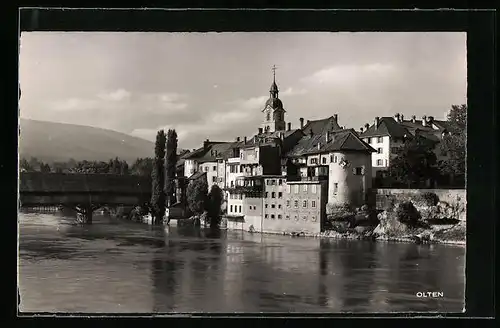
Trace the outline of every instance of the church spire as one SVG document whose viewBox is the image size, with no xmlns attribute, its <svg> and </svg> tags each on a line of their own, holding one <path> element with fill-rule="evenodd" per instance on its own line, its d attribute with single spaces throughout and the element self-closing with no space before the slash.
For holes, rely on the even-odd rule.
<svg viewBox="0 0 500 328">
<path fill-rule="evenodd" d="M 277 86 L 275 77 L 276 75 L 276 69 L 277 69 L 275 65 L 274 64 L 272 68 L 273 74 L 273 82 L 271 86 L 270 91 L 271 98 L 278 98 L 278 95 L 279 91 Z"/>
</svg>

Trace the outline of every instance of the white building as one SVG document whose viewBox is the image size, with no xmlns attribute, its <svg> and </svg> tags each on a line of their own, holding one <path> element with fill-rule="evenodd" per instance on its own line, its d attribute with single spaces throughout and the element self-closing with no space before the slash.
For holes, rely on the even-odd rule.
<svg viewBox="0 0 500 328">
<path fill-rule="evenodd" d="M 375 117 L 373 125 L 365 124 L 364 128 L 360 128 L 360 137 L 377 151 L 372 154 L 372 173 L 374 177 L 379 176 L 388 169 L 391 164 L 391 160 L 397 155 L 398 150 L 404 143 L 405 138 L 418 135 L 423 137 L 436 144 L 448 133 L 447 122 L 440 120 L 436 120 L 431 116 L 428 117 L 424 116 L 418 120 L 413 115 L 410 120 L 405 120 L 403 115 L 395 113 L 394 117 Z M 441 155 L 436 147 L 436 154 L 439 158 Z"/>
</svg>

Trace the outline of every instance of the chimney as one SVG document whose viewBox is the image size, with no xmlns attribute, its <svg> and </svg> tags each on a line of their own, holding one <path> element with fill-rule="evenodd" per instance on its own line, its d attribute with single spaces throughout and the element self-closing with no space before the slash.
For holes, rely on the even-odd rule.
<svg viewBox="0 0 500 328">
<path fill-rule="evenodd" d="M 424 115 L 423 117 L 422 115 L 421 123 L 422 121 L 422 126 L 424 126 L 425 128 L 426 124 L 427 117 Z"/>
<path fill-rule="evenodd" d="M 360 133 L 363 133 L 363 127 L 360 128 Z"/>
<path fill-rule="evenodd" d="M 432 116 L 428 116 L 427 120 L 428 122 L 428 123 L 432 124 L 434 121 L 434 117 Z"/>
<path fill-rule="evenodd" d="M 375 127 L 375 129 L 377 129 L 379 124 L 380 118 L 379 117 L 375 117 L 374 121 Z"/>
<path fill-rule="evenodd" d="M 338 114 L 334 114 L 333 117 L 333 119 L 337 124 L 338 120 Z"/>
<path fill-rule="evenodd" d="M 304 125 L 304 118 L 299 118 L 300 124 L 300 128 L 303 129 Z"/>
<path fill-rule="evenodd" d="M 367 122 L 364 126 L 366 131 L 367 130 L 368 130 L 370 126 L 369 125 Z"/>
<path fill-rule="evenodd" d="M 411 116 L 411 121 L 412 123 L 416 123 L 416 116 L 414 115 Z"/>
<path fill-rule="evenodd" d="M 311 123 L 310 122 L 310 120 L 307 120 L 307 124 Z"/>
<path fill-rule="evenodd" d="M 244 140 L 244 144 L 248 143 L 247 142 L 247 138 L 245 135 Z"/>
<path fill-rule="evenodd" d="M 238 143 L 240 141 L 240 137 L 237 137 L 236 140 Z"/>
<path fill-rule="evenodd" d="M 397 112 L 394 116 L 394 119 L 397 120 L 395 121 L 399 123 L 400 121 L 400 114 L 398 113 Z"/>
<path fill-rule="evenodd" d="M 400 119 L 401 123 L 402 122 L 404 121 L 404 116 L 405 115 L 401 114 Z"/>
<path fill-rule="evenodd" d="M 322 143 L 318 142 L 317 147 L 318 151 L 319 150 L 321 149 L 321 144 Z"/>
<path fill-rule="evenodd" d="M 291 123 L 289 123 L 291 122 L 287 123 L 287 130 L 290 131 L 291 129 Z"/>
<path fill-rule="evenodd" d="M 203 144 L 203 147 L 205 151 L 208 150 L 209 140 L 210 139 L 206 139 Z"/>
<path fill-rule="evenodd" d="M 258 134 L 262 134 L 263 133 L 263 129 L 262 128 L 258 128 Z"/>
<path fill-rule="evenodd" d="M 330 141 L 330 131 L 327 131 L 326 134 L 326 143 L 329 143 Z"/>
</svg>

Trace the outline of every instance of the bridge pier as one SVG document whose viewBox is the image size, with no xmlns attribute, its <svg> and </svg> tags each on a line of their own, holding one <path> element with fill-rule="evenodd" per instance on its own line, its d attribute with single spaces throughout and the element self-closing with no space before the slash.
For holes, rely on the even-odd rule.
<svg viewBox="0 0 500 328">
<path fill-rule="evenodd" d="M 77 212 L 77 219 L 79 223 L 86 224 L 92 224 L 93 214 L 94 211 L 100 207 L 101 206 L 95 205 L 85 205 L 83 206 L 76 206 L 75 209 Z"/>
</svg>

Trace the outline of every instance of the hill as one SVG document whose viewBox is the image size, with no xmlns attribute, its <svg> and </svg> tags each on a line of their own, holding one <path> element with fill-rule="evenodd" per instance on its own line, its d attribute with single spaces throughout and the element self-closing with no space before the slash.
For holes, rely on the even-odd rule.
<svg viewBox="0 0 500 328">
<path fill-rule="evenodd" d="M 21 157 L 28 159 L 31 157 L 35 157 L 45 162 L 62 161 L 66 161 L 72 158 L 76 160 L 100 160 L 105 161 L 117 157 L 126 161 L 132 163 L 139 157 L 154 157 L 154 143 L 146 140 L 115 131 L 86 126 L 41 121 L 25 119 L 20 119 L 20 126 L 19 151 Z"/>
</svg>

